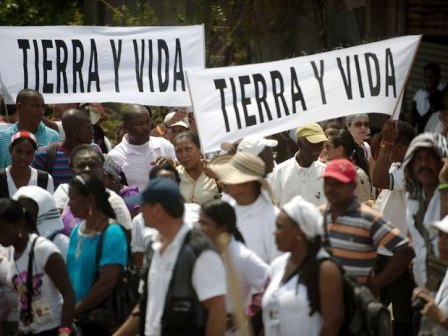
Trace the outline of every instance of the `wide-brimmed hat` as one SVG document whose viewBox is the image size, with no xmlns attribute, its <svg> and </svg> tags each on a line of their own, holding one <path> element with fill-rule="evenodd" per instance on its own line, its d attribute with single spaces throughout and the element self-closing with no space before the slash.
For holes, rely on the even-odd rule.
<svg viewBox="0 0 448 336">
<path fill-rule="evenodd" d="M 238 152 L 228 160 L 221 163 L 213 162 L 207 166 L 220 180 L 223 184 L 239 184 L 254 181 L 264 182 L 265 164 L 263 160 L 253 153 Z"/>
</svg>

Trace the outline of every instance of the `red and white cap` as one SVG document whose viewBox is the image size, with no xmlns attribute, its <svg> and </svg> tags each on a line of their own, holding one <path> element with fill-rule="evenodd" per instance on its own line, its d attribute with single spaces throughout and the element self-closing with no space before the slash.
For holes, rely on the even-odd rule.
<svg viewBox="0 0 448 336">
<path fill-rule="evenodd" d="M 32 140 L 37 147 L 37 141 L 35 135 L 27 131 L 20 131 L 12 135 L 11 139 L 10 144 L 12 144 L 16 141 L 21 138 L 27 138 Z"/>
</svg>

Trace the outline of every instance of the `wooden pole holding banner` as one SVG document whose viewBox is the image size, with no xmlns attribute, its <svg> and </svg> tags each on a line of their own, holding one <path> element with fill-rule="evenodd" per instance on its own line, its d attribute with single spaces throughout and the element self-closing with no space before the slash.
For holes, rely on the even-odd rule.
<svg viewBox="0 0 448 336">
<path fill-rule="evenodd" d="M 409 67 L 401 90 L 396 103 L 393 111 L 391 117 L 392 120 L 394 120 L 394 118 L 398 109 L 398 106 L 403 96 L 406 84 L 410 75 L 411 70 L 415 61 L 417 53 L 419 49 L 420 44 L 422 39 L 422 35 L 420 35 L 412 60 L 412 61 Z"/>
<path fill-rule="evenodd" d="M 228 247 L 230 241 L 230 237 L 228 233 L 222 233 L 219 237 L 219 248 L 223 255 L 226 272 L 228 287 L 233 306 L 233 310 L 232 315 L 235 328 L 238 332 L 238 335 L 245 336 L 253 336 L 252 328 L 250 322 L 247 317 L 244 313 L 244 308 L 242 300 L 234 267 L 229 254 Z"/>
</svg>

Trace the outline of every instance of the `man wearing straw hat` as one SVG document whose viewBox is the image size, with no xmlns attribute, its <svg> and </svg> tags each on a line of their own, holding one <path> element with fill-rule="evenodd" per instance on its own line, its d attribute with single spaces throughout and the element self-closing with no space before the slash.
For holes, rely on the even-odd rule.
<svg viewBox="0 0 448 336">
<path fill-rule="evenodd" d="M 279 255 L 275 242 L 273 234 L 275 230 L 275 219 L 279 210 L 273 205 L 270 197 L 270 189 L 268 183 L 263 177 L 265 173 L 265 165 L 262 159 L 253 153 L 238 152 L 227 161 L 223 162 L 212 162 L 208 167 L 219 179 L 223 185 L 223 190 L 227 195 L 223 198 L 234 207 L 237 219 L 237 226 L 242 234 L 248 248 L 252 250 L 265 262 L 269 263 Z"/>
</svg>

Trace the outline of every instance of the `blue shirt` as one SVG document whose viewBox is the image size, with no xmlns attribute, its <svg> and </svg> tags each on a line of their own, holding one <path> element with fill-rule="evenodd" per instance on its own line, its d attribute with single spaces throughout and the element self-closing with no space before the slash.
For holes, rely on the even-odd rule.
<svg viewBox="0 0 448 336">
<path fill-rule="evenodd" d="M 0 130 L 0 169 L 5 168 L 11 164 L 11 158 L 9 150 L 9 146 L 11 141 L 11 136 L 18 132 L 19 132 L 18 123 L 16 123 L 8 127 Z M 45 126 L 44 122 L 40 122 L 37 130 L 34 134 L 36 137 L 38 147 L 46 146 L 50 143 L 59 141 L 60 137 L 59 133 L 52 129 Z"/>
<path fill-rule="evenodd" d="M 96 278 L 96 252 L 100 236 L 100 232 L 94 236 L 91 236 L 80 233 L 80 227 L 84 222 L 75 227 L 72 231 L 67 253 L 67 267 L 70 280 L 75 293 L 76 303 L 82 301 L 93 286 Z M 110 224 L 105 233 L 103 239 L 102 251 L 99 266 L 114 265 L 120 265 L 124 268 L 127 264 L 128 246 L 127 240 L 123 229 L 117 224 Z"/>
</svg>

